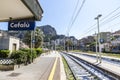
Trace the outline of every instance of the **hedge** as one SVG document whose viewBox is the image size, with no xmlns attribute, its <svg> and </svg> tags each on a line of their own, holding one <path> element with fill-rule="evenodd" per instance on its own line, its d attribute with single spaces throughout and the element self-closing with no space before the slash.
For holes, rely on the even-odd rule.
<svg viewBox="0 0 120 80">
<path fill-rule="evenodd" d="M 42 48 L 37 48 L 38 49 L 35 49 L 38 57 L 39 56 L 43 53 L 43 52 Z"/>
<path fill-rule="evenodd" d="M 22 51 L 27 52 L 27 56 L 30 58 L 34 58 L 33 59 L 37 57 L 37 54 L 36 49 L 32 49 L 32 55 L 31 53 L 31 49 L 21 49 Z"/>
<path fill-rule="evenodd" d="M 0 58 L 8 58 L 10 51 L 8 50 L 0 50 Z"/>
<path fill-rule="evenodd" d="M 10 57 L 10 58 L 15 60 L 15 62 L 13 63 L 18 64 L 23 64 L 21 63 L 27 64 L 33 62 L 34 59 L 42 54 L 43 50 L 40 48 L 36 48 L 38 49 L 32 49 L 32 53 L 31 54 L 31 49 L 20 49 L 22 50 L 12 52 L 11 56 Z"/>
<path fill-rule="evenodd" d="M 32 54 L 30 49 L 23 49 L 21 50 L 12 52 L 11 57 L 10 58 L 15 60 L 15 62 L 13 63 L 18 64 L 23 64 L 21 63 L 27 64 L 33 62 L 33 60 L 37 57 L 37 53 L 35 49 L 32 49 Z M 38 51 L 39 51 L 39 50 L 38 49 Z"/>
<path fill-rule="evenodd" d="M 21 51 L 14 51 L 13 53 L 12 51 L 11 58 L 15 60 L 16 61 L 13 63 L 18 64 L 26 63 L 27 59 L 27 54 L 26 56 L 27 52 Z"/>
</svg>

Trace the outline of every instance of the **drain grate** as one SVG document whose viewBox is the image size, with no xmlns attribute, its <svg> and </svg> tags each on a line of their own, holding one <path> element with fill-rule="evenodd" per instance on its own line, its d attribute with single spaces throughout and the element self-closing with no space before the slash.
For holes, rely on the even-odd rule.
<svg viewBox="0 0 120 80">
<path fill-rule="evenodd" d="M 20 75 L 22 73 L 12 73 L 9 75 L 7 76 L 15 77 Z"/>
</svg>

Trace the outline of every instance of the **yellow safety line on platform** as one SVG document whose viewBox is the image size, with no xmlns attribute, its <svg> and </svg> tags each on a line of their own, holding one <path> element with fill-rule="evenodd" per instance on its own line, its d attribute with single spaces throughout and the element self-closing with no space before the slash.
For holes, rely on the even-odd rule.
<svg viewBox="0 0 120 80">
<path fill-rule="evenodd" d="M 50 74 L 48 80 L 53 80 L 53 79 L 55 72 L 57 63 L 57 59 L 59 58 L 56 58 L 52 69 Z"/>
</svg>

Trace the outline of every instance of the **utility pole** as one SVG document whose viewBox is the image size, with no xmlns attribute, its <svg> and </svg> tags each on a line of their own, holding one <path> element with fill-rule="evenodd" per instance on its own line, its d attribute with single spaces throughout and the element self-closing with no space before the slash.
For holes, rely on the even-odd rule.
<svg viewBox="0 0 120 80">
<path fill-rule="evenodd" d="M 35 41 L 36 31 L 36 27 L 33 32 L 33 37 L 32 41 L 33 45 L 33 48 L 35 48 Z"/>
<path fill-rule="evenodd" d="M 66 42 L 65 37 L 64 36 L 64 52 L 66 49 L 65 41 Z"/>
<path fill-rule="evenodd" d="M 98 51 L 97 45 L 98 47 L 97 43 L 98 45 L 98 37 L 95 31 L 95 35 L 96 45 L 96 53 L 97 61 L 95 62 L 98 62 L 98 54 L 99 56 Z"/>
<path fill-rule="evenodd" d="M 32 43 L 33 38 L 32 33 L 33 35 L 33 31 L 31 31 L 31 47 L 30 45 L 31 54 L 32 61 L 33 63 L 33 58 L 32 55 L 34 54 L 32 54 L 33 42 Z"/>
<path fill-rule="evenodd" d="M 101 64 L 101 48 L 100 39 L 100 35 L 99 22 L 99 18 L 103 15 L 99 14 L 96 18 L 95 16 L 95 20 L 97 20 L 98 33 L 98 38 L 99 50 L 99 55 L 98 58 L 100 59 L 98 59 L 100 62 Z"/>
<path fill-rule="evenodd" d="M 54 42 L 55 52 L 56 50 L 56 39 Z"/>
<path fill-rule="evenodd" d="M 68 33 L 67 36 L 68 34 L 67 45 L 67 50 L 69 53 L 69 31 Z"/>
</svg>

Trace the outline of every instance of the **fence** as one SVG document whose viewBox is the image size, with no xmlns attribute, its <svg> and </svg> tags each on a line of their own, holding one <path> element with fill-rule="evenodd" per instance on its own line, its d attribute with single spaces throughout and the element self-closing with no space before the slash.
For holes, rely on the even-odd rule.
<svg viewBox="0 0 120 80">
<path fill-rule="evenodd" d="M 14 60 L 12 59 L 0 59 L 0 72 L 2 70 L 3 71 L 14 70 L 15 68 L 14 64 Z"/>
<path fill-rule="evenodd" d="M 14 62 L 14 60 L 12 59 L 0 59 L 0 64 L 2 65 L 7 64 L 10 65 L 8 64 L 13 64 Z"/>
</svg>

